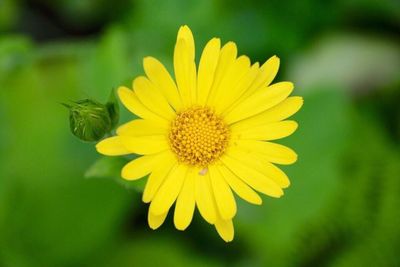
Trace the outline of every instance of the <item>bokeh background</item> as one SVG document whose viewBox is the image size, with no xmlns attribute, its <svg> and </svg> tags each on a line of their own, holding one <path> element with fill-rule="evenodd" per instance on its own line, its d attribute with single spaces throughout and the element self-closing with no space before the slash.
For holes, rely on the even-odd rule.
<svg viewBox="0 0 400 267">
<path fill-rule="evenodd" d="M 198 1 L 176 0 L 162 1 L 140 0 L 0 0 L 0 267 L 119 266 L 400 266 L 400 74 L 400 2 L 396 0 L 356 0 L 242 1 L 212 0 Z M 262 207 L 251 205 L 239 200 L 238 214 L 235 220 L 235 240 L 228 245 L 220 239 L 212 226 L 206 224 L 197 214 L 187 232 L 174 230 L 171 218 L 157 231 L 149 230 L 146 220 L 147 206 L 141 202 L 140 185 L 122 183 L 117 171 L 121 163 L 117 160 L 95 167 L 100 157 L 95 151 L 93 143 L 84 143 L 70 134 L 67 109 L 59 103 L 91 97 L 102 102 L 106 100 L 112 88 L 128 83 L 137 75 L 142 74 L 142 57 L 149 55 L 158 57 L 171 68 L 173 46 L 179 26 L 187 23 L 194 31 L 198 54 L 208 39 L 217 36 L 225 42 L 232 40 L 238 44 L 240 54 L 247 54 L 255 61 L 263 62 L 275 53 L 281 58 L 281 69 L 276 80 L 291 80 L 297 85 L 294 94 L 304 96 L 305 106 L 294 118 L 301 124 L 295 135 L 281 141 L 298 151 L 299 159 L 295 165 L 284 167 L 293 183 L 280 200 L 264 197 Z M 122 107 L 121 123 L 133 118 Z"/>
</svg>

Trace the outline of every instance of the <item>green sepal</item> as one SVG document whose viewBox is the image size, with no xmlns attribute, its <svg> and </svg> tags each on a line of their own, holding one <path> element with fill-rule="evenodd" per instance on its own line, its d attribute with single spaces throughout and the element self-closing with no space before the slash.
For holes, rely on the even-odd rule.
<svg viewBox="0 0 400 267">
<path fill-rule="evenodd" d="M 118 101 L 115 94 L 115 89 L 112 89 L 110 93 L 108 101 L 106 104 L 106 105 L 109 115 L 111 122 L 111 130 L 115 129 L 115 128 L 118 124 L 120 114 L 119 110 L 119 106 Z"/>
</svg>

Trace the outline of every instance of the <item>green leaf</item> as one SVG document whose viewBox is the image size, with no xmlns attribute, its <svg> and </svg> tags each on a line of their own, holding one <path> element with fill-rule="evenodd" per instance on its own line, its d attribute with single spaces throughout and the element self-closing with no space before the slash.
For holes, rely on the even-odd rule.
<svg viewBox="0 0 400 267">
<path fill-rule="evenodd" d="M 129 161 L 125 158 L 119 157 L 101 157 L 92 164 L 85 173 L 85 177 L 88 178 L 111 178 L 120 176 L 120 172 L 121 168 Z"/>
<path fill-rule="evenodd" d="M 128 189 L 133 189 L 139 192 L 143 192 L 144 188 L 147 178 L 143 178 L 135 181 L 128 181 L 122 178 L 121 177 L 121 170 L 125 164 L 126 164 L 131 160 L 124 157 L 102 157 L 97 160 L 89 167 L 85 173 L 85 178 L 110 178 L 114 180 L 119 184 L 123 186 Z"/>
</svg>

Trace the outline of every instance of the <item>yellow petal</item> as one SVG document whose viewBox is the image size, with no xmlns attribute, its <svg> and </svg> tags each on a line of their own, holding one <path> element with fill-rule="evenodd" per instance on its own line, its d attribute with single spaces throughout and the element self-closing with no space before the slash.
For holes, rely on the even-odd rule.
<svg viewBox="0 0 400 267">
<path fill-rule="evenodd" d="M 146 77 L 140 76 L 133 81 L 133 85 L 134 91 L 138 98 L 149 110 L 163 118 L 170 120 L 175 117 L 175 113 L 164 97 L 153 85 Z"/>
<path fill-rule="evenodd" d="M 293 89 L 293 84 L 289 82 L 280 82 L 259 90 L 241 102 L 223 117 L 228 124 L 231 124 L 255 115 L 260 113 L 280 103 L 289 96 Z"/>
<path fill-rule="evenodd" d="M 228 69 L 218 86 L 219 87 L 214 97 L 214 102 L 209 101 L 209 105 L 214 106 L 218 114 L 228 105 L 227 101 L 229 101 L 232 95 L 232 92 L 238 84 L 246 75 L 250 69 L 250 59 L 246 56 L 241 56 L 235 60 Z"/>
<path fill-rule="evenodd" d="M 196 66 L 194 60 L 194 49 L 193 51 L 190 42 L 187 37 L 184 39 L 178 36 L 177 43 L 176 42 L 174 53 L 174 65 L 175 77 L 180 95 L 183 102 L 183 106 L 187 108 L 196 102 Z"/>
<path fill-rule="evenodd" d="M 254 154 L 254 152 L 246 150 L 240 149 L 241 147 L 237 147 L 231 147 L 227 153 L 227 155 L 258 171 L 268 179 L 272 181 L 278 185 L 282 188 L 286 188 L 291 184 L 286 174 L 276 166 Z"/>
<path fill-rule="evenodd" d="M 176 165 L 177 161 L 175 155 L 167 152 L 163 154 L 164 156 L 159 158 L 158 162 L 154 168 L 147 181 L 142 197 L 143 202 L 148 203 L 154 198 L 154 196 L 169 173 L 174 166 Z"/>
<path fill-rule="evenodd" d="M 281 139 L 290 135 L 297 129 L 298 125 L 295 121 L 291 121 L 287 120 L 288 121 L 275 122 L 263 125 L 250 127 L 250 125 L 247 129 L 239 130 L 233 127 L 231 128 L 232 132 L 232 139 L 242 139 L 263 140 L 267 140 L 265 141 Z"/>
<path fill-rule="evenodd" d="M 196 77 L 195 51 L 195 45 L 194 38 L 192 32 L 188 26 L 186 25 L 185 25 L 180 27 L 179 32 L 178 30 L 177 40 L 182 39 L 186 42 L 185 43 L 187 49 L 185 53 L 187 55 L 183 56 L 187 59 L 188 59 L 188 63 L 186 71 L 187 75 L 187 85 L 190 97 L 190 103 L 194 104 L 195 103 L 197 102 Z"/>
<path fill-rule="evenodd" d="M 188 168 L 187 166 L 182 164 L 178 164 L 172 169 L 154 197 L 150 205 L 150 212 L 156 215 L 160 215 L 168 211 L 175 201 L 182 187 L 184 179 L 185 179 Z"/>
<path fill-rule="evenodd" d="M 206 102 L 212 86 L 214 80 L 214 76 L 217 65 L 219 59 L 220 49 L 220 39 L 216 38 L 212 38 L 206 45 L 204 49 L 200 60 L 198 72 L 197 87 L 197 103 L 203 106 Z"/>
<path fill-rule="evenodd" d="M 233 124 L 231 127 L 238 129 L 245 129 L 254 126 L 266 124 L 270 122 L 275 122 L 280 121 L 286 119 L 296 113 L 300 109 L 303 104 L 303 100 L 302 97 L 294 96 L 296 97 L 290 97 L 286 99 L 277 105 L 261 113 Z"/>
<path fill-rule="evenodd" d="M 234 236 L 234 227 L 231 219 L 227 220 L 221 219 L 223 218 L 218 218 L 215 223 L 215 227 L 218 233 L 222 239 L 226 242 L 230 242 L 233 240 Z"/>
<path fill-rule="evenodd" d="M 140 117 L 146 119 L 159 123 L 159 125 L 168 125 L 168 121 L 165 119 L 152 112 L 143 105 L 137 97 L 135 93 L 131 90 L 126 87 L 119 87 L 118 90 L 118 94 L 121 101 L 128 110 Z"/>
<path fill-rule="evenodd" d="M 175 207 L 174 216 L 174 221 L 175 227 L 179 230 L 185 230 L 190 224 L 192 220 L 195 207 L 195 174 L 192 167 L 188 172 L 182 188 L 178 196 Z"/>
<path fill-rule="evenodd" d="M 216 219 L 216 209 L 214 201 L 214 197 L 212 191 L 210 177 L 208 171 L 205 175 L 201 175 L 197 174 L 195 177 L 195 195 L 196 203 L 200 213 L 205 220 L 210 224 L 214 224 Z"/>
<path fill-rule="evenodd" d="M 121 172 L 121 175 L 124 179 L 129 180 L 136 180 L 141 178 L 152 172 L 152 171 L 160 159 L 164 158 L 166 154 L 171 153 L 167 151 L 166 152 L 162 152 L 157 154 L 147 155 L 139 157 L 138 158 L 133 160 L 124 166 Z"/>
<path fill-rule="evenodd" d="M 258 62 L 254 64 L 248 70 L 246 74 L 241 78 L 237 84 L 232 87 L 229 94 L 226 94 L 224 99 L 220 99 L 220 101 L 218 104 L 218 113 L 222 113 L 224 112 L 236 104 L 233 103 L 236 103 L 243 94 L 249 87 L 256 77 L 259 71 L 259 64 Z"/>
<path fill-rule="evenodd" d="M 225 220 L 232 219 L 235 215 L 237 210 L 236 203 L 235 199 L 231 190 L 219 171 L 216 166 L 210 165 L 209 170 L 210 178 L 215 199 L 218 210 L 221 216 Z"/>
<path fill-rule="evenodd" d="M 193 35 L 190 28 L 186 25 L 183 26 L 182 25 L 178 31 L 177 38 L 178 39 L 183 39 L 187 45 L 188 47 L 188 55 L 187 55 L 190 59 L 194 60 L 195 56 L 195 44 Z"/>
<path fill-rule="evenodd" d="M 283 193 L 282 189 L 274 182 L 268 178 L 258 171 L 245 164 L 238 160 L 228 156 L 226 154 L 220 159 L 225 165 L 228 168 L 236 175 L 246 183 L 254 189 L 264 194 L 268 195 L 272 197 L 282 197 Z"/>
<path fill-rule="evenodd" d="M 260 205 L 262 204 L 262 200 L 260 196 L 245 183 L 228 169 L 224 166 L 217 166 L 218 168 L 225 180 L 236 194 L 243 199 L 248 202 L 256 205 Z"/>
<path fill-rule="evenodd" d="M 170 149 L 170 146 L 165 135 L 154 135 L 152 136 L 141 136 L 137 137 L 131 136 L 121 136 L 119 137 L 121 141 L 128 151 L 137 154 L 143 155 L 152 154 L 164 151 Z"/>
<path fill-rule="evenodd" d="M 236 142 L 238 147 L 245 150 L 258 155 L 262 156 L 262 158 L 270 162 L 280 164 L 290 164 L 294 163 L 297 159 L 297 154 L 291 149 L 285 146 L 279 144 L 268 142 L 252 140 L 237 140 Z"/>
<path fill-rule="evenodd" d="M 260 71 L 256 78 L 252 84 L 248 89 L 243 96 L 244 99 L 258 90 L 262 89 L 270 84 L 276 76 L 278 72 L 280 63 L 280 59 L 276 56 L 274 56 L 270 58 L 261 66 Z"/>
<path fill-rule="evenodd" d="M 161 62 L 156 59 L 152 57 L 145 57 L 143 63 L 145 72 L 149 79 L 164 96 L 175 110 L 178 111 L 182 109 L 182 102 L 178 91 L 174 81 L 165 67 Z"/>
<path fill-rule="evenodd" d="M 237 54 L 237 48 L 235 43 L 233 42 L 229 42 L 223 46 L 221 50 L 217 66 L 215 71 L 213 84 L 207 100 L 207 104 L 214 103 L 218 100 L 216 97 L 219 93 L 218 91 L 221 90 L 220 86 L 219 86 L 222 80 L 231 66 L 235 61 Z"/>
<path fill-rule="evenodd" d="M 277 184 L 283 188 L 286 188 L 290 186 L 290 181 L 288 177 L 285 172 L 284 172 L 279 168 L 273 164 L 264 161 L 262 165 L 258 165 L 260 166 L 259 170 L 266 175 L 267 175 L 273 179 Z"/>
<path fill-rule="evenodd" d="M 116 136 L 108 138 L 107 138 L 99 142 L 96 146 L 96 150 L 100 153 L 104 155 L 112 156 L 116 156 L 130 154 L 132 153 L 127 149 L 125 147 L 121 141 L 120 137 Z"/>
<path fill-rule="evenodd" d="M 155 215 L 148 211 L 148 223 L 151 229 L 155 230 L 161 226 L 164 222 L 166 218 L 168 213 L 167 212 L 163 214 L 159 215 Z"/>
<path fill-rule="evenodd" d="M 138 136 L 159 135 L 166 135 L 168 131 L 168 128 L 164 125 L 160 125 L 151 121 L 147 120 L 140 119 L 136 119 L 122 125 L 118 127 L 116 131 L 118 135 L 133 136 Z"/>
</svg>

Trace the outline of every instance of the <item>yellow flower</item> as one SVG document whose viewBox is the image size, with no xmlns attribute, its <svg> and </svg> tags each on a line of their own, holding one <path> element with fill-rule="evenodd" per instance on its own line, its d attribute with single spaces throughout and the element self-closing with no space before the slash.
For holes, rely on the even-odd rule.
<svg viewBox="0 0 400 267">
<path fill-rule="evenodd" d="M 148 223 L 152 229 L 158 228 L 164 221 L 171 207 L 175 202 L 174 217 L 175 228 L 185 230 L 191 222 L 196 206 L 204 219 L 215 227 L 220 236 L 229 243 L 234 237 L 233 219 L 237 210 L 234 192 L 243 199 L 253 204 L 260 205 L 262 200 L 256 191 L 275 198 L 282 197 L 284 188 L 290 185 L 288 176 L 273 164 L 293 164 L 298 157 L 294 151 L 284 146 L 270 142 L 290 135 L 297 129 L 297 122 L 286 119 L 298 111 L 303 103 L 302 97 L 289 97 L 293 89 L 293 84 L 289 82 L 281 82 L 270 85 L 279 70 L 279 57 L 273 56 L 261 66 L 257 63 L 251 65 L 249 58 L 243 55 L 238 57 L 236 44 L 230 41 L 222 47 L 218 38 L 211 39 L 204 47 L 197 70 L 195 60 L 195 44 L 191 30 L 186 25 L 179 29 L 174 52 L 174 64 L 175 82 L 171 77 L 163 64 L 153 57 L 144 57 L 144 68 L 146 76 L 137 77 L 133 82 L 133 90 L 122 86 L 118 90 L 118 95 L 125 107 L 140 118 L 129 122 L 119 127 L 116 136 L 103 140 L 97 144 L 97 152 L 112 156 L 134 154 L 142 155 L 122 168 L 121 176 L 128 180 L 136 180 L 149 175 L 143 194 L 143 201 L 150 204 L 148 215 Z"/>
</svg>

